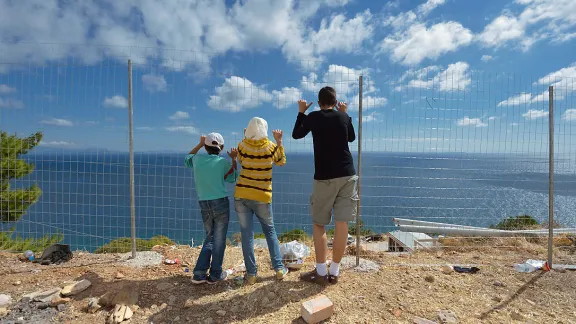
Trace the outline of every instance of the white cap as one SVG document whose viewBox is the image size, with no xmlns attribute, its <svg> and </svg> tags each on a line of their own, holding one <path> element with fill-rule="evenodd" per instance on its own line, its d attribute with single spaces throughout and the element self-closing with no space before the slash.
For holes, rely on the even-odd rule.
<svg viewBox="0 0 576 324">
<path fill-rule="evenodd" d="M 258 140 L 268 137 L 268 126 L 267 121 L 259 117 L 255 117 L 250 120 L 247 129 L 246 127 L 245 137 L 249 139 Z"/>
<path fill-rule="evenodd" d="M 205 141 L 205 145 L 212 147 L 220 148 L 221 145 L 224 145 L 224 140 L 221 134 L 217 133 L 211 133 L 207 135 L 206 136 Z"/>
</svg>

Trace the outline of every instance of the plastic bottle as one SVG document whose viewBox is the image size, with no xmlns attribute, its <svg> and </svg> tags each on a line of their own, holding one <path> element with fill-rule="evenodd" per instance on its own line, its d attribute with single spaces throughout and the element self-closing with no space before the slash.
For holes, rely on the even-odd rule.
<svg viewBox="0 0 576 324">
<path fill-rule="evenodd" d="M 25 258 L 29 260 L 29 261 L 33 261 L 35 256 L 33 251 L 29 250 L 27 250 L 24 254 Z"/>
<path fill-rule="evenodd" d="M 516 264 L 514 265 L 514 269 L 519 272 L 526 273 L 536 272 L 537 268 L 530 264 L 524 263 L 520 264 Z"/>
</svg>

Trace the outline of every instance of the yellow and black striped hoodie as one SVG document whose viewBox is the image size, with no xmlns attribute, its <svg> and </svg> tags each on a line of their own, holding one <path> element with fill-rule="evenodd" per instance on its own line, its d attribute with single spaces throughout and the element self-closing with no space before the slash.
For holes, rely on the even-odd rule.
<svg viewBox="0 0 576 324">
<path fill-rule="evenodd" d="M 253 200 L 267 203 L 271 203 L 272 199 L 272 171 L 273 165 L 283 166 L 286 162 L 286 158 L 283 146 L 278 146 L 267 138 L 264 138 L 259 140 L 245 139 L 238 144 L 238 159 L 241 165 L 240 176 L 237 182 L 235 192 L 235 198 L 239 198 Z"/>
</svg>

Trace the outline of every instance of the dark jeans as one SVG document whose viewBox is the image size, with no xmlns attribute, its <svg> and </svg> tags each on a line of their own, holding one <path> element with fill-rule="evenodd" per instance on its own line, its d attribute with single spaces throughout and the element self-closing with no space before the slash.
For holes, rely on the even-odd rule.
<svg viewBox="0 0 576 324">
<path fill-rule="evenodd" d="M 222 267 L 226 243 L 226 237 L 229 223 L 230 209 L 229 198 L 225 198 L 205 201 L 200 201 L 201 212 L 206 233 L 206 237 L 195 267 L 193 271 L 194 275 L 199 276 L 205 276 L 210 269 L 210 278 L 219 279 L 222 273 Z"/>
</svg>

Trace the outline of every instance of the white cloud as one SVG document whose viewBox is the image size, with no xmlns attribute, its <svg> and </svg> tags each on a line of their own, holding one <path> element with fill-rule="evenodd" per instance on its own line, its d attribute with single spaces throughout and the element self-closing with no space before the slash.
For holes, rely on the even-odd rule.
<svg viewBox="0 0 576 324">
<path fill-rule="evenodd" d="M 529 93 L 521 93 L 519 94 L 511 97 L 505 100 L 498 103 L 497 105 L 498 107 L 507 106 L 513 106 L 529 104 L 530 103 L 532 99 L 532 95 Z"/>
<path fill-rule="evenodd" d="M 383 107 L 388 103 L 388 99 L 384 97 L 373 96 L 364 94 L 362 99 L 363 103 L 363 111 Z M 349 104 L 349 111 L 357 111 L 359 108 L 359 96 L 357 93 Z"/>
<path fill-rule="evenodd" d="M 167 83 L 164 77 L 165 76 L 152 74 L 147 74 L 142 76 L 142 82 L 145 89 L 150 92 L 166 92 L 167 90 Z"/>
<path fill-rule="evenodd" d="M 457 125 L 460 126 L 467 126 L 484 127 L 489 126 L 483 122 L 480 118 L 474 118 L 464 117 L 464 118 L 457 120 Z"/>
<path fill-rule="evenodd" d="M 564 113 L 562 117 L 563 120 L 570 121 L 576 121 L 576 109 L 567 109 Z"/>
<path fill-rule="evenodd" d="M 497 17 L 489 24 L 485 28 L 478 38 L 485 46 L 494 47 L 499 47 L 511 42 L 517 43 L 523 50 L 527 50 L 535 43 L 542 40 L 549 39 L 553 42 L 563 42 L 568 41 L 573 38 L 574 28 L 576 25 L 576 1 L 570 0 L 515 0 L 516 4 L 524 6 L 521 12 L 515 14 L 507 10 L 501 15 Z"/>
<path fill-rule="evenodd" d="M 6 42 L 0 43 L 0 51 L 6 61 L 17 62 L 25 58 L 27 64 L 41 64 L 74 56 L 82 64 L 98 64 L 105 56 L 123 62 L 130 57 L 136 65 L 151 62 L 161 62 L 164 67 L 176 70 L 191 69 L 203 72 L 210 71 L 210 64 L 213 57 L 231 52 L 259 52 L 274 49 L 280 50 L 286 58 L 304 67 L 316 68 L 326 54 L 333 52 L 350 53 L 357 52 L 373 33 L 372 15 L 368 10 L 350 17 L 340 13 L 326 18 L 318 27 L 314 26 L 316 14 L 347 5 L 348 0 L 331 0 L 297 1 L 290 0 L 226 1 L 185 1 L 181 0 L 145 1 L 136 0 L 63 2 L 57 0 L 3 1 L 1 7 L 0 32 L 6 40 L 18 39 L 24 42 L 18 44 Z M 21 21 L 35 21 L 23 26 Z M 40 39 L 48 44 L 33 43 Z M 100 44 L 123 45 L 107 47 Z"/>
<path fill-rule="evenodd" d="M 472 32 L 457 22 L 450 21 L 439 23 L 427 28 L 425 24 L 421 23 L 412 24 L 407 30 L 397 32 L 385 38 L 380 45 L 382 50 L 389 52 L 393 61 L 406 65 L 416 65 L 427 59 L 435 60 L 444 54 L 455 51 L 459 48 L 470 44 L 473 38 Z"/>
<path fill-rule="evenodd" d="M 174 121 L 187 119 L 190 117 L 189 113 L 182 111 L 176 111 L 174 114 L 169 117 L 169 119 Z"/>
<path fill-rule="evenodd" d="M 494 121 L 498 119 L 499 118 L 495 116 L 491 116 L 487 119 L 490 121 Z"/>
<path fill-rule="evenodd" d="M 4 84 L 0 84 L 0 94 L 7 94 L 16 92 L 16 88 L 10 87 L 9 86 Z"/>
<path fill-rule="evenodd" d="M 76 145 L 72 142 L 62 141 L 41 141 L 39 144 L 39 145 L 44 146 L 69 146 Z"/>
<path fill-rule="evenodd" d="M 66 119 L 52 118 L 53 119 L 44 120 L 40 121 L 41 124 L 57 126 L 62 126 L 69 127 L 74 125 L 72 121 Z"/>
<path fill-rule="evenodd" d="M 494 59 L 493 56 L 489 55 L 484 55 L 481 57 L 481 61 L 484 62 L 488 62 Z"/>
<path fill-rule="evenodd" d="M 381 115 L 375 112 L 373 112 L 370 114 L 362 117 L 362 121 L 363 123 L 367 123 L 372 122 L 379 121 L 379 115 Z"/>
<path fill-rule="evenodd" d="M 261 87 L 244 78 L 236 76 L 232 76 L 225 79 L 224 83 L 215 89 L 215 94 L 211 95 L 207 103 L 210 108 L 217 110 L 233 112 L 238 112 L 247 109 L 254 108 L 265 102 L 271 101 L 271 95 L 268 91 Z"/>
<path fill-rule="evenodd" d="M 398 85 L 396 88 L 397 91 L 401 91 L 403 87 L 416 88 L 432 88 L 447 92 L 452 91 L 466 90 L 471 84 L 471 76 L 469 72 L 469 65 L 465 62 L 457 62 L 452 64 L 451 64 L 444 70 L 437 73 L 431 78 L 429 77 L 430 73 L 434 73 L 441 69 L 437 66 L 433 66 L 418 70 L 410 70 L 400 78 L 399 83 L 407 79 L 414 77 L 405 85 Z"/>
<path fill-rule="evenodd" d="M 421 15 L 427 15 L 433 10 L 439 6 L 443 5 L 446 1 L 447 0 L 428 0 L 428 1 L 422 4 L 417 7 L 417 12 Z"/>
<path fill-rule="evenodd" d="M 7 98 L 3 99 L 4 98 L 0 97 L 0 108 L 5 108 L 20 109 L 24 107 L 24 103 L 20 100 L 11 98 Z"/>
<path fill-rule="evenodd" d="M 192 126 L 169 126 L 171 127 L 166 127 L 166 130 L 172 132 L 181 132 L 194 135 L 197 134 L 199 134 L 199 130 L 196 128 Z"/>
<path fill-rule="evenodd" d="M 526 112 L 527 113 L 522 114 L 523 117 L 527 119 L 532 120 L 546 117 L 548 116 L 548 112 L 543 110 L 539 110 L 531 109 Z"/>
<path fill-rule="evenodd" d="M 563 83 L 568 84 L 572 84 L 576 76 L 576 62 L 571 64 L 571 65 L 567 67 L 551 73 L 541 78 L 537 82 L 537 84 L 544 85 L 559 85 Z M 566 90 L 572 90 L 572 91 L 576 90 L 576 87 L 572 86 Z"/>
<path fill-rule="evenodd" d="M 316 92 L 320 89 L 317 89 L 319 80 L 317 74 L 313 72 L 312 72 L 307 76 L 303 76 L 300 82 L 300 86 L 304 91 L 315 92 Z"/>
<path fill-rule="evenodd" d="M 104 106 L 114 108 L 124 108 L 128 107 L 128 103 L 127 99 L 122 96 L 118 95 L 116 95 L 112 97 L 106 97 L 104 101 Z"/>
<path fill-rule="evenodd" d="M 285 87 L 280 90 L 281 91 L 275 90 L 272 91 L 272 96 L 274 105 L 279 109 L 283 109 L 292 106 L 297 107 L 297 101 L 302 98 L 302 92 L 298 88 L 290 87 Z"/>
</svg>

